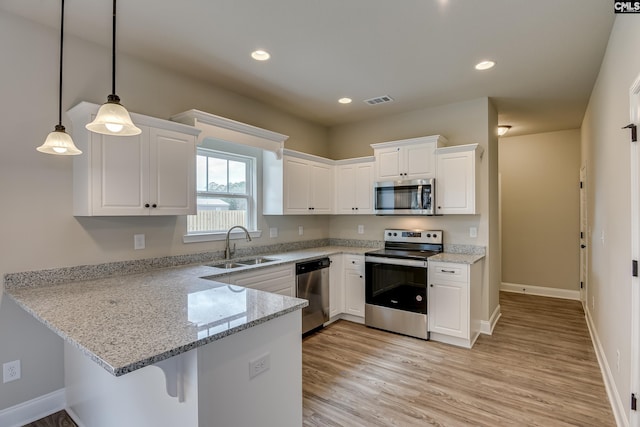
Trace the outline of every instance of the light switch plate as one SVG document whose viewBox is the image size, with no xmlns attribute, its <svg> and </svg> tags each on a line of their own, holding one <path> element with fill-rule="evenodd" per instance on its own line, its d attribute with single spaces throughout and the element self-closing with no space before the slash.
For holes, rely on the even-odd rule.
<svg viewBox="0 0 640 427">
<path fill-rule="evenodd" d="M 146 244 L 145 241 L 145 234 L 135 234 L 134 237 L 134 250 L 138 250 L 145 249 Z"/>
<path fill-rule="evenodd" d="M 299 235 L 303 235 L 304 234 L 304 230 L 303 226 L 299 226 L 298 229 L 298 231 Z"/>
</svg>

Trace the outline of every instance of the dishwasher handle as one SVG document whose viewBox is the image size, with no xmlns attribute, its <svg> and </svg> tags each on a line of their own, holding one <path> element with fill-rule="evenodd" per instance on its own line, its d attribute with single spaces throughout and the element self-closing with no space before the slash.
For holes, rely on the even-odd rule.
<svg viewBox="0 0 640 427">
<path fill-rule="evenodd" d="M 325 268 L 330 268 L 330 259 L 327 257 L 324 258 L 316 259 L 308 261 L 302 262 L 296 264 L 296 275 L 300 275 Z"/>
</svg>

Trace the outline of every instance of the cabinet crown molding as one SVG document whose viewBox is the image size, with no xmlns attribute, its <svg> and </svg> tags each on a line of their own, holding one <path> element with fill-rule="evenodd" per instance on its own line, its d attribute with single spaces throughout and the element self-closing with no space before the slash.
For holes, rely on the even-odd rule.
<svg viewBox="0 0 640 427">
<path fill-rule="evenodd" d="M 384 142 L 371 144 L 370 145 L 374 150 L 377 149 L 400 146 L 411 145 L 418 143 L 424 143 L 435 142 L 437 147 L 444 146 L 448 144 L 447 138 L 441 135 L 434 135 L 430 136 L 426 136 L 407 139 Z"/>
<path fill-rule="evenodd" d="M 130 112 L 131 120 L 137 125 L 141 125 L 175 131 L 186 134 L 195 136 L 199 135 L 201 131 L 195 127 L 185 124 L 158 118 L 132 112 Z M 100 105 L 84 101 L 82 101 L 67 111 L 67 113 L 72 120 L 72 124 L 81 123 L 92 114 L 96 114 Z M 72 129 L 76 132 L 84 132 L 84 129 Z"/>
</svg>

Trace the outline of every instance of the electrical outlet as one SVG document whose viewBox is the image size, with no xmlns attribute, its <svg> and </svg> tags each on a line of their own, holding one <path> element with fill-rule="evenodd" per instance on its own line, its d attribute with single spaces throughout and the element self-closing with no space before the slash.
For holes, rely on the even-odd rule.
<svg viewBox="0 0 640 427">
<path fill-rule="evenodd" d="M 134 250 L 138 250 L 145 249 L 145 234 L 134 234 Z"/>
<path fill-rule="evenodd" d="M 249 361 L 249 377 L 250 379 L 270 369 L 270 353 L 267 353 L 257 358 Z"/>
<path fill-rule="evenodd" d="M 616 351 L 616 366 L 617 372 L 620 372 L 620 352 L 618 348 Z"/>
<path fill-rule="evenodd" d="M 476 238 L 477 236 L 477 227 L 470 227 L 469 230 L 469 236 L 472 238 Z"/>
<path fill-rule="evenodd" d="M 5 383 L 17 380 L 21 378 L 21 367 L 20 360 L 17 360 L 9 362 L 3 364 L 3 383 Z"/>
<path fill-rule="evenodd" d="M 270 229 L 269 227 L 270 238 L 273 238 L 278 237 L 278 229 L 275 227 L 271 227 Z"/>
<path fill-rule="evenodd" d="M 303 235 L 304 234 L 304 230 L 303 226 L 299 226 L 298 229 L 298 231 L 299 235 Z"/>
<path fill-rule="evenodd" d="M 364 225 L 358 225 L 358 226 L 357 230 L 358 234 L 364 234 Z"/>
</svg>

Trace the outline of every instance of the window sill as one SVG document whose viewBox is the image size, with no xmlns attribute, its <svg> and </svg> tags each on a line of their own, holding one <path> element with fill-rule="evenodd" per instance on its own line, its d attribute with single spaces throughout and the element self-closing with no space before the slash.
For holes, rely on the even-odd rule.
<svg viewBox="0 0 640 427">
<path fill-rule="evenodd" d="M 215 241 L 219 241 L 226 240 L 227 232 L 214 232 L 210 233 L 194 234 L 183 235 L 183 243 L 193 243 Z M 230 239 L 244 239 L 245 235 L 244 231 L 240 230 L 233 230 L 230 234 Z M 252 239 L 261 237 L 262 231 L 260 230 L 255 230 L 248 232 Z"/>
</svg>

